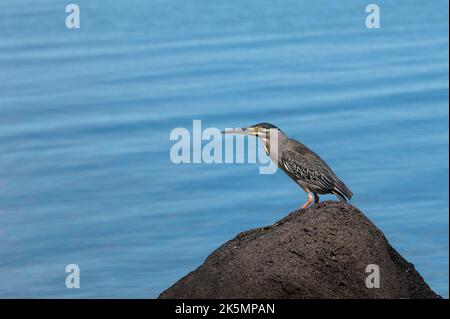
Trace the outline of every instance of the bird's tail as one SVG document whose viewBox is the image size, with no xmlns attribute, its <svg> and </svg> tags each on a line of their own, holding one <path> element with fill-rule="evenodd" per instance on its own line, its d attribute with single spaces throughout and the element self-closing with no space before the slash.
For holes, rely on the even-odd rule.
<svg viewBox="0 0 450 319">
<path fill-rule="evenodd" d="M 352 192 L 342 181 L 338 180 L 337 179 L 335 187 L 332 192 L 332 193 L 338 197 L 340 201 L 346 202 L 348 198 L 349 200 L 352 198 L 353 194 Z"/>
</svg>

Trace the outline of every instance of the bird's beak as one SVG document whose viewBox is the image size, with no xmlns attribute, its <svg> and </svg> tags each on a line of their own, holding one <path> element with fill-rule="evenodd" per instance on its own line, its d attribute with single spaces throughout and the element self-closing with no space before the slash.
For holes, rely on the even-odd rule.
<svg viewBox="0 0 450 319">
<path fill-rule="evenodd" d="M 257 129 L 254 127 L 250 127 L 248 128 L 240 128 L 228 129 L 222 132 L 224 134 L 239 134 L 252 135 L 256 135 L 257 133 Z"/>
</svg>

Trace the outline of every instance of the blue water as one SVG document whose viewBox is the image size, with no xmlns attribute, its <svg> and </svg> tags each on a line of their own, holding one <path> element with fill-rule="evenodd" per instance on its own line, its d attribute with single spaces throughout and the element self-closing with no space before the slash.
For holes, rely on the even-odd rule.
<svg viewBox="0 0 450 319">
<path fill-rule="evenodd" d="M 72 31 L 65 27 L 65 3 L 54 0 L 1 0 L 0 5 L 0 297 L 154 297 L 201 263 L 210 252 L 239 232 L 275 222 L 305 202 L 305 194 L 281 172 L 274 175 L 258 175 L 258 164 L 174 164 L 170 161 L 170 131 L 177 127 L 191 128 L 193 119 L 202 120 L 203 127 L 237 127 L 264 121 L 272 122 L 319 153 L 356 194 L 351 202 L 365 212 L 403 256 L 413 263 L 434 291 L 448 298 L 449 272 L 449 122 L 448 1 L 376 1 L 381 9 L 381 29 L 365 28 L 365 7 L 370 1 L 230 0 L 133 0 L 123 1 L 75 0 L 81 10 L 81 29 Z M 65 267 L 74 262 L 81 268 L 81 289 L 65 288 Z"/>
</svg>

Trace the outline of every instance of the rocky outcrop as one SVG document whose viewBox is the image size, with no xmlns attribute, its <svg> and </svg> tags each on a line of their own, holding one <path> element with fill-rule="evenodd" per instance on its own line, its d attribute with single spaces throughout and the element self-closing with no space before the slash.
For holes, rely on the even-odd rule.
<svg viewBox="0 0 450 319">
<path fill-rule="evenodd" d="M 336 202 L 322 202 L 309 208 L 295 211 L 273 225 L 244 232 L 215 250 L 199 268 L 187 275 L 161 294 L 158 298 L 440 298 L 429 287 L 411 263 L 407 262 L 389 243 L 381 231 L 358 209 L 348 204 Z M 376 270 L 378 266 L 379 272 L 379 288 L 377 288 Z"/>
</svg>

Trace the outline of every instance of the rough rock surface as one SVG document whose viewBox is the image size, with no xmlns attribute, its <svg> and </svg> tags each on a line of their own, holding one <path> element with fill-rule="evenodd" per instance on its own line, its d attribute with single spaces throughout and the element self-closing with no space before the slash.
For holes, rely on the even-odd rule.
<svg viewBox="0 0 450 319">
<path fill-rule="evenodd" d="M 290 214 L 274 225 L 244 232 L 215 250 L 199 268 L 187 275 L 161 294 L 158 298 L 440 298 L 429 287 L 411 263 L 407 262 L 388 242 L 381 231 L 356 208 L 348 204 L 328 201 L 317 204 L 307 209 L 301 209 Z M 379 265 L 380 277 L 380 288 L 366 288 L 366 267 L 370 264 Z"/>
</svg>

